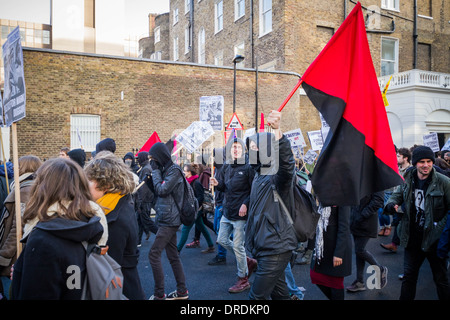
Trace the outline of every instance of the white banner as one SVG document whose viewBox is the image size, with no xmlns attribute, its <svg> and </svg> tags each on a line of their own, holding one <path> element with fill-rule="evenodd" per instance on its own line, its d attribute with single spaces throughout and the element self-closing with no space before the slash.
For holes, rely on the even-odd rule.
<svg viewBox="0 0 450 320">
<path fill-rule="evenodd" d="M 208 122 L 200 121 L 195 121 L 186 129 L 177 136 L 175 140 L 183 145 L 188 152 L 192 153 L 207 140 L 214 134 L 214 130 Z"/>
</svg>

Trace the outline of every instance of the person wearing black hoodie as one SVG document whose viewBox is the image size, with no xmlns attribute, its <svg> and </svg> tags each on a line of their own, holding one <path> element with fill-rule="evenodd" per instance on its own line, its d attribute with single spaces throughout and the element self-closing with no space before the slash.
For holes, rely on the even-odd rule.
<svg viewBox="0 0 450 320">
<path fill-rule="evenodd" d="M 86 160 L 86 154 L 84 150 L 82 149 L 74 149 L 70 151 L 67 154 L 71 160 L 75 161 L 78 164 L 83 168 L 85 164 Z"/>
<path fill-rule="evenodd" d="M 156 234 L 158 229 L 153 221 L 150 216 L 155 201 L 155 197 L 152 191 L 147 184 L 143 184 L 136 192 L 136 205 L 137 217 L 139 229 L 138 238 L 140 243 L 144 232 L 147 234 L 146 239 L 150 238 L 150 232 Z M 138 173 L 139 175 L 139 181 L 140 183 L 145 180 L 148 175 L 151 175 L 151 168 L 148 157 L 148 152 L 139 152 L 137 159 L 139 167 Z"/>
<path fill-rule="evenodd" d="M 128 152 L 123 158 L 124 163 L 129 167 L 134 174 L 138 175 L 139 166 L 136 162 L 136 160 L 134 155 L 132 152 Z"/>
<path fill-rule="evenodd" d="M 84 279 L 86 274 L 86 252 L 82 242 L 95 243 L 105 246 L 108 236 L 106 219 L 101 208 L 90 199 L 89 185 L 85 174 L 81 168 L 72 161 L 60 158 L 47 160 L 37 171 L 35 183 L 31 191 L 31 195 L 23 215 L 25 226 L 24 238 L 20 241 L 26 244 L 14 266 L 11 288 L 11 295 L 13 300 L 81 300 Z M 79 274 L 74 273 L 74 267 L 78 267 Z"/>
<path fill-rule="evenodd" d="M 226 162 L 216 178 L 211 177 L 211 184 L 216 186 L 217 190 L 224 192 L 223 207 L 223 215 L 220 222 L 219 233 L 217 237 L 217 242 L 225 248 L 234 252 L 236 258 L 238 279 L 236 283 L 227 290 L 231 293 L 238 293 L 250 288 L 250 284 L 248 280 L 249 276 L 256 267 L 256 260 L 247 257 L 244 245 L 245 236 L 244 229 L 247 219 L 247 211 L 249 207 L 250 193 L 254 176 L 254 170 L 246 160 L 246 147 L 244 142 L 236 137 L 233 137 L 228 140 L 226 147 Z M 233 233 L 233 240 L 229 239 Z"/>
<path fill-rule="evenodd" d="M 116 149 L 116 144 L 114 139 L 110 138 L 106 138 L 97 143 L 95 152 L 97 154 L 102 151 L 109 151 L 113 153 L 115 153 Z"/>
<path fill-rule="evenodd" d="M 149 151 L 150 161 L 150 165 L 152 169 L 151 175 L 147 178 L 146 182 L 153 191 L 156 198 L 155 206 L 156 216 L 155 220 L 158 230 L 156 237 L 149 253 L 149 259 L 152 269 L 155 284 L 154 287 L 154 294 L 149 298 L 152 300 L 164 300 L 187 299 L 189 298 L 183 267 L 177 249 L 177 230 L 181 224 L 180 213 L 178 209 L 182 207 L 182 196 L 184 193 L 184 176 L 180 167 L 172 162 L 171 155 L 167 147 L 164 143 L 155 143 Z M 166 254 L 171 266 L 177 285 L 177 289 L 166 296 L 164 288 L 164 272 L 161 260 L 162 250 L 166 250 Z"/>
</svg>

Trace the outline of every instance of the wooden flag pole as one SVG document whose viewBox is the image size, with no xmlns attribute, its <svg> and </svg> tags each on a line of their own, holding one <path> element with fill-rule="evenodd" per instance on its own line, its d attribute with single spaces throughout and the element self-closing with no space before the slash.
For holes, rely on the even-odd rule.
<svg viewBox="0 0 450 320">
<path fill-rule="evenodd" d="M 2 158 L 4 165 L 5 175 L 7 191 L 7 192 L 9 196 L 10 191 L 8 178 L 8 174 L 5 155 L 4 151 L 3 140 L 3 138 L 1 128 L 0 129 L 0 138 L 2 153 Z"/>
<path fill-rule="evenodd" d="M 19 173 L 18 152 L 17 129 L 17 124 L 12 122 L 12 132 L 13 152 L 14 174 L 15 209 L 16 227 L 17 256 L 17 259 L 22 251 L 22 245 L 20 241 L 22 237 L 22 217 L 20 195 Z"/>
<path fill-rule="evenodd" d="M 300 79 L 294 88 L 278 109 L 278 112 L 281 112 L 285 106 L 291 98 L 295 92 L 301 85 L 303 81 L 304 80 Z"/>
</svg>

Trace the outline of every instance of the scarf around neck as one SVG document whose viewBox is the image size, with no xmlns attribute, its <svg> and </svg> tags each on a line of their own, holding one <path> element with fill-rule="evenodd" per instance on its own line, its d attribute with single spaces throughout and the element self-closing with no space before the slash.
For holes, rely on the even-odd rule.
<svg viewBox="0 0 450 320">
<path fill-rule="evenodd" d="M 120 199 L 126 195 L 122 195 L 119 193 L 106 193 L 106 194 L 97 200 L 96 203 L 100 205 L 103 208 L 105 215 L 109 214 L 110 212 L 114 210 Z"/>
<path fill-rule="evenodd" d="M 198 175 L 194 175 L 188 178 L 185 179 L 188 181 L 189 185 L 190 184 L 197 179 L 198 179 L 199 176 Z"/>
</svg>

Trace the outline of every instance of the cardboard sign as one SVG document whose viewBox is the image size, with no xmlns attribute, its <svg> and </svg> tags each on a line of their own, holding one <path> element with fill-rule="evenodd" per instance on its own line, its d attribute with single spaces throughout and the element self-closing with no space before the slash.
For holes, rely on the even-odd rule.
<svg viewBox="0 0 450 320">
<path fill-rule="evenodd" d="M 209 122 L 213 129 L 219 131 L 223 130 L 224 102 L 224 96 L 200 96 L 199 117 L 200 121 L 204 121 Z"/>
<path fill-rule="evenodd" d="M 430 147 L 434 153 L 435 152 L 440 151 L 438 138 L 437 133 L 431 133 L 423 136 L 423 139 L 424 145 Z"/>
<path fill-rule="evenodd" d="M 296 129 L 286 132 L 284 132 L 284 134 L 289 140 L 292 148 L 293 147 L 297 147 L 297 146 L 301 147 L 305 147 L 306 145 L 306 143 L 302 134 L 302 133 L 301 129 Z"/>
<path fill-rule="evenodd" d="M 214 134 L 214 130 L 208 122 L 200 121 L 195 121 L 186 129 L 177 136 L 175 140 L 183 145 L 188 152 L 192 153 L 207 140 Z"/>
</svg>

